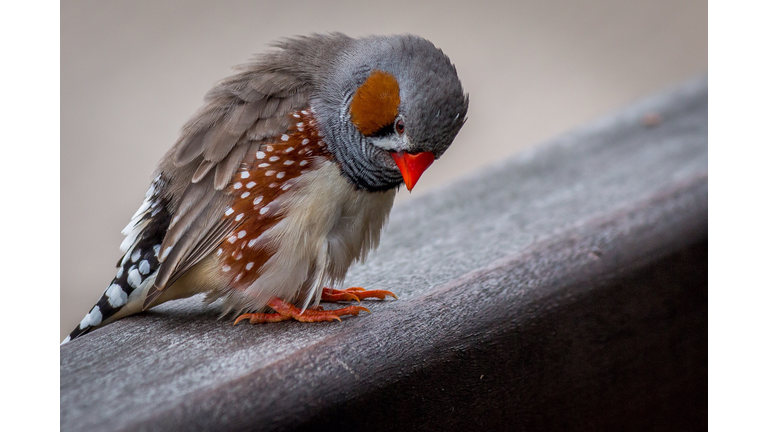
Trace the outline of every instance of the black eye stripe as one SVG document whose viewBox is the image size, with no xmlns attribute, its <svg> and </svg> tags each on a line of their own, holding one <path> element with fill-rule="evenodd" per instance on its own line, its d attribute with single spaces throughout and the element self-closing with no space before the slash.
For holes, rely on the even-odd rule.
<svg viewBox="0 0 768 432">
<path fill-rule="evenodd" d="M 369 135 L 369 137 L 376 138 L 384 137 L 391 134 L 395 132 L 395 124 L 393 121 L 393 123 L 383 127 L 378 130 L 371 135 Z"/>
</svg>

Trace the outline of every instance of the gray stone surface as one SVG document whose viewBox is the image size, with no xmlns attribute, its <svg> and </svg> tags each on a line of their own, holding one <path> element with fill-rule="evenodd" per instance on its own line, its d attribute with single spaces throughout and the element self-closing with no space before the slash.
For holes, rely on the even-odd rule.
<svg viewBox="0 0 768 432">
<path fill-rule="evenodd" d="M 63 430 L 284 430 L 339 426 L 389 430 L 395 425 L 409 429 L 504 427 L 564 429 L 706 427 L 707 79 L 699 78 L 498 164 L 395 209 L 378 251 L 363 265 L 352 268 L 347 284 L 397 292 L 399 301 L 365 302 L 372 312 L 335 323 L 309 325 L 293 322 L 256 326 L 218 319 L 218 309 L 195 298 L 170 303 L 103 328 L 61 347 L 61 426 Z M 649 112 L 659 116 L 659 124 L 649 125 L 643 119 Z"/>
</svg>

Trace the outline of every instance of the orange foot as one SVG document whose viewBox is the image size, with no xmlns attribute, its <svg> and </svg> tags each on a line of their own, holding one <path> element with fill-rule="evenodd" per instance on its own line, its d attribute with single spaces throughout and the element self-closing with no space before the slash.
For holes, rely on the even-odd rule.
<svg viewBox="0 0 768 432">
<path fill-rule="evenodd" d="M 323 288 L 321 300 L 334 302 L 337 301 L 356 301 L 360 302 L 360 300 L 368 298 L 377 298 L 383 301 L 387 295 L 397 299 L 397 296 L 392 292 L 384 290 L 366 290 L 361 287 L 352 287 L 342 290 L 337 290 L 329 288 Z"/>
<path fill-rule="evenodd" d="M 324 310 L 319 307 L 303 311 L 295 306 L 275 297 L 266 304 L 277 312 L 275 313 L 248 313 L 240 315 L 235 321 L 235 325 L 241 321 L 247 319 L 253 324 L 259 323 L 278 322 L 293 319 L 302 322 L 319 322 L 336 320 L 341 321 L 340 316 L 349 315 L 358 315 L 360 311 L 370 312 L 367 308 L 360 306 L 350 306 L 343 308 L 331 310 Z"/>
<path fill-rule="evenodd" d="M 235 325 L 242 321 L 247 319 L 253 324 L 259 323 L 278 322 L 293 319 L 302 322 L 320 322 L 337 320 L 341 321 L 340 316 L 351 315 L 358 315 L 360 311 L 370 312 L 367 308 L 360 306 L 350 306 L 338 309 L 326 310 L 319 306 L 302 311 L 293 305 L 275 297 L 266 304 L 277 313 L 248 313 L 240 315 L 235 321 Z M 366 290 L 360 287 L 352 287 L 344 290 L 337 290 L 329 288 L 323 288 L 321 300 L 334 302 L 339 301 L 359 301 L 368 298 L 376 298 L 383 300 L 388 296 L 397 297 L 394 293 L 384 290 Z"/>
</svg>

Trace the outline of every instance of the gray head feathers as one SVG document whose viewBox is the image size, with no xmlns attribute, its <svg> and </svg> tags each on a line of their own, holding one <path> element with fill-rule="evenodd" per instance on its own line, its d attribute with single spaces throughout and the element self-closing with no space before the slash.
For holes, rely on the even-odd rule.
<svg viewBox="0 0 768 432">
<path fill-rule="evenodd" d="M 328 137 L 328 144 L 342 165 L 342 171 L 358 187 L 373 191 L 390 189 L 401 184 L 402 178 L 387 150 L 405 151 L 411 153 L 430 151 L 438 158 L 447 150 L 465 121 L 468 108 L 468 96 L 464 92 L 454 66 L 446 55 L 429 41 L 414 35 L 376 36 L 354 40 L 345 39 L 343 44 L 326 64 L 311 100 L 319 121 Z M 381 71 L 391 74 L 397 81 L 400 94 L 399 113 L 405 124 L 405 135 L 400 145 L 394 144 L 391 138 L 388 144 L 377 146 L 373 139 L 363 136 L 350 121 L 349 107 L 356 90 L 366 81 L 373 71 Z"/>
</svg>

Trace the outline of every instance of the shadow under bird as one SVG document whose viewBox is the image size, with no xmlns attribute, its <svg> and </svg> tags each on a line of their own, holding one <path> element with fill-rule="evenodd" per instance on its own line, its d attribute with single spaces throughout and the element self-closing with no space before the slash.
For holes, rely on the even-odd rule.
<svg viewBox="0 0 768 432">
<path fill-rule="evenodd" d="M 237 68 L 236 74 L 220 82 L 206 95 L 204 105 L 183 128 L 180 138 L 160 162 L 144 202 L 122 233 L 126 235 L 116 276 L 97 303 L 63 342 L 82 336 L 93 329 L 167 301 L 206 292 L 209 302 L 223 297 L 224 313 L 233 312 L 255 324 L 293 319 L 305 322 L 329 321 L 368 310 L 358 304 L 328 311 L 318 307 L 320 301 L 349 301 L 394 296 L 386 290 L 328 289 L 342 282 L 351 263 L 364 260 L 368 252 L 376 247 L 398 188 L 404 184 L 410 192 L 424 171 L 448 149 L 467 118 L 468 98 L 448 57 L 427 40 L 411 35 L 354 39 L 338 33 L 286 39 L 275 44 L 274 49 Z"/>
</svg>

